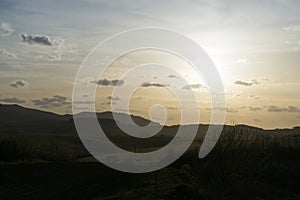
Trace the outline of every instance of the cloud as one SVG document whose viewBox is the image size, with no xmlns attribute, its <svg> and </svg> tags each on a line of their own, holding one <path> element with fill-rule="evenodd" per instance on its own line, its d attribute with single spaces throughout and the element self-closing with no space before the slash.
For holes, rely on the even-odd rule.
<svg viewBox="0 0 300 200">
<path fill-rule="evenodd" d="M 265 62 L 260 60 L 256 61 L 252 60 L 253 61 L 246 59 L 248 58 L 240 58 L 236 60 L 235 63 L 242 64 L 262 64 Z"/>
<path fill-rule="evenodd" d="M 295 106 L 281 107 L 273 106 L 269 106 L 268 108 L 268 112 L 300 112 L 300 109 Z"/>
<path fill-rule="evenodd" d="M 248 97 L 251 99 L 260 100 L 260 97 L 258 97 L 254 95 L 249 95 Z"/>
<path fill-rule="evenodd" d="M 16 55 L 13 53 L 5 49 L 0 49 L 0 56 L 3 56 L 11 58 L 16 58 Z"/>
<path fill-rule="evenodd" d="M 225 107 L 227 108 L 223 107 L 215 107 L 214 110 L 223 111 L 230 113 L 237 113 L 239 110 L 235 108 L 233 108 Z M 206 110 L 213 110 L 210 108 L 206 108 Z"/>
<path fill-rule="evenodd" d="M 145 100 L 147 98 L 143 97 L 139 96 L 140 97 L 136 97 L 133 99 L 138 100 Z"/>
<path fill-rule="evenodd" d="M 59 54 L 38 54 L 40 55 L 36 55 L 34 58 L 34 60 L 40 60 L 45 61 L 43 60 L 48 61 L 60 61 L 61 59 L 61 55 Z"/>
<path fill-rule="evenodd" d="M 193 89 L 197 89 L 202 87 L 202 85 L 200 84 L 189 84 L 191 85 L 186 85 L 181 89 L 187 89 L 185 90 Z"/>
<path fill-rule="evenodd" d="M 238 80 L 239 81 L 235 81 L 234 84 L 243 86 L 247 86 L 247 87 L 257 84 L 258 84 L 260 83 L 256 80 L 251 80 L 251 82 L 247 82 Z"/>
<path fill-rule="evenodd" d="M 121 99 L 118 97 L 108 96 L 107 99 L 113 101 L 117 101 Z"/>
<path fill-rule="evenodd" d="M 140 85 L 143 87 L 164 87 L 167 86 L 159 83 L 155 83 L 145 82 Z"/>
<path fill-rule="evenodd" d="M 74 101 L 71 103 L 78 105 L 84 104 L 82 105 L 89 104 L 95 104 L 95 101 Z"/>
<path fill-rule="evenodd" d="M 258 123 L 263 122 L 259 119 L 255 119 L 257 118 L 253 119 L 254 122 Z"/>
<path fill-rule="evenodd" d="M 115 105 L 118 103 L 116 102 L 120 100 L 120 98 L 118 97 L 109 96 L 106 98 L 110 101 L 106 102 L 106 105 Z"/>
<path fill-rule="evenodd" d="M 282 28 L 283 30 L 288 31 L 293 31 L 297 32 L 300 31 L 300 25 L 294 25 L 292 26 L 287 26 Z"/>
<path fill-rule="evenodd" d="M 18 104 L 26 103 L 26 101 L 24 100 L 18 99 L 20 98 L 13 97 L 11 98 L 4 98 L 0 99 L 0 102 L 9 103 L 20 103 Z"/>
<path fill-rule="evenodd" d="M 91 83 L 93 83 L 103 86 L 121 86 L 125 83 L 124 80 L 120 80 L 114 79 L 116 80 L 101 79 L 103 80 L 95 81 L 91 81 Z"/>
<path fill-rule="evenodd" d="M 250 106 L 249 109 L 249 110 L 254 112 L 259 111 L 263 110 L 262 109 L 261 107 L 254 107 Z"/>
<path fill-rule="evenodd" d="M 168 108 L 167 106 L 167 109 L 172 110 L 177 110 L 178 108 L 173 106 L 169 106 Z"/>
<path fill-rule="evenodd" d="M 37 106 L 39 106 L 43 108 L 59 107 L 67 105 L 69 106 L 71 104 L 68 100 L 68 98 L 63 96 L 57 95 L 56 95 L 51 98 L 45 98 L 33 100 L 32 99 L 32 103 Z"/>
<path fill-rule="evenodd" d="M 175 75 L 171 74 L 167 77 L 170 78 L 179 78 Z"/>
<path fill-rule="evenodd" d="M 27 86 L 29 83 L 27 81 L 21 80 L 16 80 L 9 84 L 10 87 L 17 88 L 21 88 Z"/>
<path fill-rule="evenodd" d="M 21 33 L 20 36 L 23 42 L 27 43 L 31 45 L 36 44 L 47 46 L 53 46 L 54 44 L 50 37 L 49 36 L 41 35 L 36 35 L 38 34 L 32 35 L 28 35 L 25 33 Z"/>
<path fill-rule="evenodd" d="M 12 34 L 15 30 L 12 28 L 10 24 L 3 22 L 2 21 L 0 28 L 0 36 L 8 36 Z"/>
</svg>

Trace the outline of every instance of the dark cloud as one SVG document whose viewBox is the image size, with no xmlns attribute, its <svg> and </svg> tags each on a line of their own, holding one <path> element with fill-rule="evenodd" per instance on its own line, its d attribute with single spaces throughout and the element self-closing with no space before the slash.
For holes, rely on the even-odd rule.
<svg viewBox="0 0 300 200">
<path fill-rule="evenodd" d="M 177 110 L 179 108 L 171 106 L 170 106 L 168 107 L 167 108 L 167 109 L 172 110 Z"/>
<path fill-rule="evenodd" d="M 258 84 L 260 83 L 256 80 L 252 80 L 251 82 L 247 82 L 238 80 L 239 81 L 235 81 L 234 84 L 244 86 L 249 86 L 247 87 L 257 84 Z"/>
<path fill-rule="evenodd" d="M 117 101 L 121 99 L 118 97 L 108 96 L 107 99 L 113 101 Z"/>
<path fill-rule="evenodd" d="M 143 87 L 164 87 L 167 86 L 159 83 L 155 83 L 145 82 L 140 85 Z"/>
<path fill-rule="evenodd" d="M 187 89 L 185 90 L 193 89 L 197 89 L 202 87 L 202 85 L 200 84 L 189 84 L 191 85 L 186 85 L 181 89 Z"/>
<path fill-rule="evenodd" d="M 45 98 L 33 100 L 32 101 L 33 104 L 41 107 L 44 108 L 59 107 L 67 105 L 69 106 L 71 104 L 68 100 L 68 98 L 63 96 L 57 95 L 50 98 Z"/>
<path fill-rule="evenodd" d="M 11 97 L 13 98 L 4 98 L 0 99 L 0 102 L 7 103 L 20 103 L 18 104 L 26 103 L 26 101 L 15 97 Z"/>
<path fill-rule="evenodd" d="M 27 84 L 28 86 L 28 82 L 27 82 L 23 80 L 16 80 L 9 84 L 10 87 L 19 88 L 25 87 Z"/>
<path fill-rule="evenodd" d="M 3 22 L 2 21 L 0 28 L 0 36 L 8 36 L 12 34 L 15 30 L 12 28 L 10 24 Z"/>
<path fill-rule="evenodd" d="M 295 106 L 281 107 L 273 106 L 269 106 L 268 109 L 269 112 L 300 112 L 300 109 Z"/>
<path fill-rule="evenodd" d="M 249 110 L 254 112 L 259 111 L 263 110 L 262 109 L 261 107 L 254 107 L 250 106 L 249 109 Z"/>
<path fill-rule="evenodd" d="M 41 35 L 28 35 L 25 33 L 21 33 L 20 36 L 23 42 L 33 45 L 34 44 L 36 44 L 48 46 L 53 46 L 54 44 L 50 37 L 49 36 Z"/>
<path fill-rule="evenodd" d="M 125 83 L 124 80 L 120 80 L 114 79 L 116 80 L 101 79 L 103 80 L 95 81 L 91 81 L 91 83 L 93 83 L 103 86 L 121 86 Z"/>
<path fill-rule="evenodd" d="M 114 102 L 106 102 L 106 105 L 116 105 L 118 103 Z"/>
</svg>

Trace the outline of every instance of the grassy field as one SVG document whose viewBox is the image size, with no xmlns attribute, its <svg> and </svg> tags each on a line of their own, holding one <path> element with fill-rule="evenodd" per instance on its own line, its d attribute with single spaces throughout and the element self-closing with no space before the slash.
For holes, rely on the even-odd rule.
<svg viewBox="0 0 300 200">
<path fill-rule="evenodd" d="M 190 149 L 178 160 L 169 167 L 155 172 L 143 174 L 131 174 L 115 171 L 95 161 L 84 148 L 77 136 L 63 135 L 44 135 L 22 134 L 15 135 L 5 134 L 0 137 L 0 196 L 4 199 L 300 199 L 300 176 L 299 172 L 300 166 L 300 151 L 295 134 L 284 134 L 273 135 L 245 127 L 226 127 L 217 145 L 207 158 L 199 160 L 197 156 L 202 137 L 197 137 Z M 135 143 L 129 140 L 115 138 L 115 142 L 127 143 L 129 150 Z M 166 136 L 159 136 L 164 144 L 171 139 Z M 157 137 L 151 141 L 156 145 Z M 167 129 L 165 129 L 163 134 L 168 135 Z M 149 151 L 144 148 L 139 151 Z"/>
<path fill-rule="evenodd" d="M 208 127 L 207 125 L 198 125 L 198 134 L 190 148 L 175 162 L 169 166 L 156 172 L 141 174 L 132 174 L 120 172 L 109 168 L 98 162 L 92 157 L 82 144 L 76 133 L 71 116 L 63 116 L 25 108 L 14 105 L 12 106 L 0 106 L 1 113 L 0 120 L 0 199 L 104 199 L 108 200 L 127 199 L 164 199 L 168 200 L 201 199 L 247 199 L 252 200 L 273 199 L 300 199 L 300 128 L 267 131 L 262 129 L 241 125 L 224 127 L 222 134 L 217 144 L 207 157 L 203 159 L 198 159 L 198 152 Z M 161 132 L 151 138 L 141 139 L 130 137 L 122 132 L 111 118 L 111 113 L 101 113 L 99 122 L 111 141 L 123 149 L 133 152 L 149 152 L 168 144 L 173 138 L 179 126 L 163 127 Z M 135 118 L 144 125 L 150 121 L 140 118 Z M 197 125 L 184 126 L 185 133 L 189 133 L 190 127 Z"/>
</svg>

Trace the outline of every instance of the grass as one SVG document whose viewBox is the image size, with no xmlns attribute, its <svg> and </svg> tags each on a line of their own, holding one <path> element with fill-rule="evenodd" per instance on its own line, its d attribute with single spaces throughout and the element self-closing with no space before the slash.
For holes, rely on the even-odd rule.
<svg viewBox="0 0 300 200">
<path fill-rule="evenodd" d="M 262 131 L 264 130 L 240 126 L 235 127 L 225 127 L 221 137 L 214 149 L 206 158 L 199 160 L 197 156 L 204 135 L 205 127 L 201 129 L 191 148 L 178 160 L 168 167 L 155 172 L 143 174 L 131 174 L 115 171 L 95 161 L 82 145 L 78 137 L 69 135 L 8 134 L 0 136 L 0 199 L 105 199 L 109 200 L 126 199 L 235 199 L 300 199 L 300 173 L 300 157 L 299 138 L 292 134 Z M 137 150 L 142 152 L 157 148 L 169 142 L 172 138 L 171 129 L 177 130 L 172 126 L 170 129 L 166 128 L 157 138 L 152 138 L 144 149 L 140 145 Z M 119 142 L 121 147 L 131 149 L 136 144 L 134 140 L 115 137 L 113 142 Z M 159 137 L 161 143 L 157 143 Z"/>
</svg>

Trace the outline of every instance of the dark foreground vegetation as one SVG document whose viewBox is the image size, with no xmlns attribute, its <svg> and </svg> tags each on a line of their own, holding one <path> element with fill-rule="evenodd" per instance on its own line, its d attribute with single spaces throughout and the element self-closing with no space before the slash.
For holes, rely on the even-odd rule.
<svg viewBox="0 0 300 200">
<path fill-rule="evenodd" d="M 41 129 L 41 133 L 30 126 L 26 128 L 26 120 L 9 120 L 9 116 L 0 123 L 0 199 L 105 199 L 109 200 L 126 199 L 130 200 L 137 199 L 253 199 L 300 199 L 300 129 L 266 131 L 248 126 L 226 126 L 219 141 L 211 153 L 205 159 L 198 159 L 197 154 L 205 133 L 207 126 L 199 125 L 199 133 L 190 149 L 178 160 L 168 167 L 155 172 L 140 174 L 132 174 L 120 172 L 109 168 L 95 161 L 86 150 L 77 136 L 69 116 L 64 116 L 68 119 L 52 115 L 45 120 L 55 125 L 45 124 L 45 129 Z M 121 135 L 112 120 L 104 119 L 99 123 L 115 134 L 111 134 L 111 140 L 121 147 L 128 150 L 142 152 L 155 149 L 168 143 L 173 137 L 178 127 L 166 127 L 156 136 L 152 138 L 147 142 L 139 141 Z M 17 130 L 14 123 L 20 123 Z M 31 114 L 31 124 L 35 123 Z M 43 119 L 38 115 L 39 121 Z"/>
</svg>

